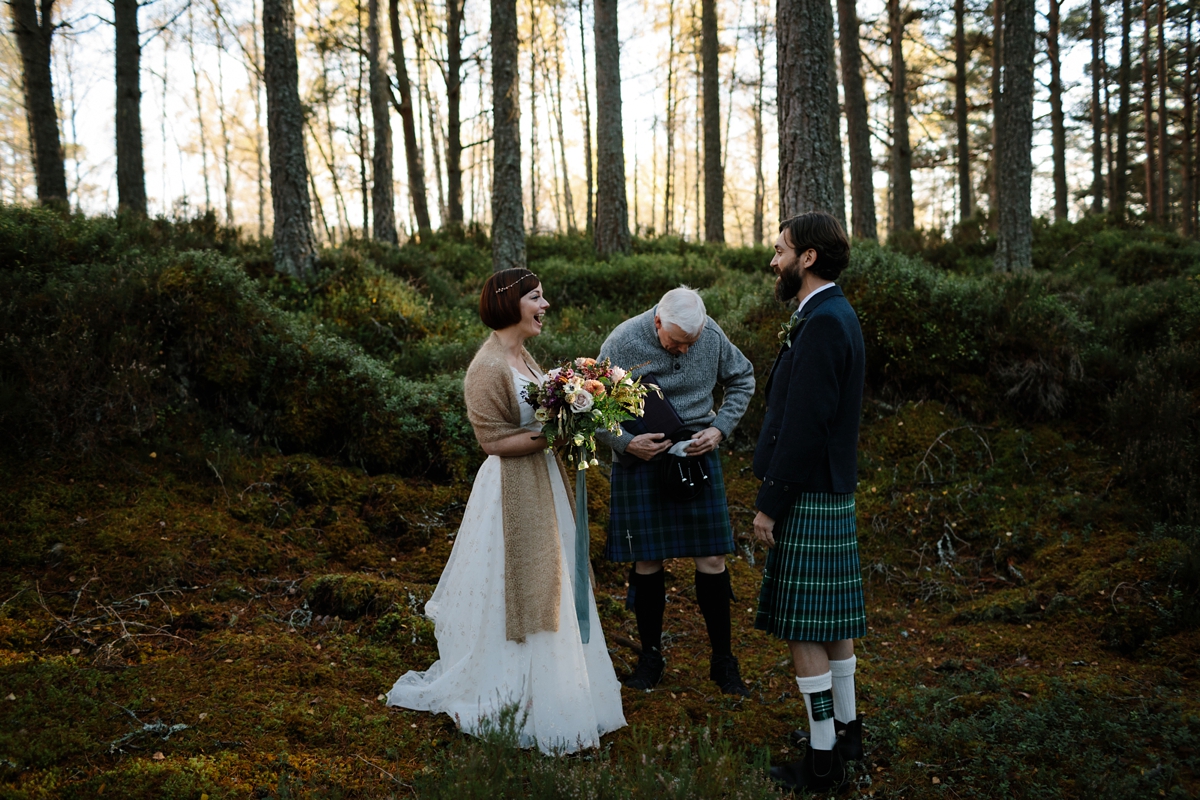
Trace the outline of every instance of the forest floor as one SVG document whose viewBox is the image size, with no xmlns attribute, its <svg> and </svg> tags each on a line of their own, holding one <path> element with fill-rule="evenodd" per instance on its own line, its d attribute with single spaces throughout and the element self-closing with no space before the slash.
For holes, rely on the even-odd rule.
<svg viewBox="0 0 1200 800">
<path fill-rule="evenodd" d="M 374 476 L 308 456 L 246 453 L 197 439 L 193 450 L 161 442 L 72 463 L 0 461 L 0 513 L 16 530 L 0 581 L 0 798 L 409 797 L 473 747 L 447 717 L 387 708 L 381 698 L 401 673 L 428 668 L 437 655 L 431 624 L 419 614 L 450 552 L 470 487 Z M 1197 747 L 1200 740 L 1200 631 L 1180 620 L 1166 588 L 1180 555 L 1127 519 L 1117 464 L 1090 443 L 1088 431 L 973 424 L 934 402 L 891 407 L 868 402 L 862 438 L 858 515 L 870 634 L 858 642 L 858 709 L 865 722 L 866 750 L 849 797 L 1196 797 L 1200 792 Z M 695 601 L 690 562 L 668 564 L 667 677 L 653 693 L 622 691 L 629 728 L 607 736 L 600 755 L 562 759 L 564 771 L 596 760 L 615 769 L 647 748 L 714 737 L 732 744 L 745 760 L 729 767 L 743 773 L 794 758 L 786 734 L 805 721 L 783 644 L 752 628 L 764 551 L 749 540 L 755 488 L 747 453 L 736 449 L 723 459 L 739 553 L 729 560 L 735 593 L 734 644 L 751 698 L 721 696 L 707 677 L 708 643 Z M 624 606 L 625 568 L 595 559 L 596 595 L 617 672 L 631 669 L 636 627 Z M 605 469 L 588 473 L 593 554 L 602 552 L 607 500 Z"/>
</svg>

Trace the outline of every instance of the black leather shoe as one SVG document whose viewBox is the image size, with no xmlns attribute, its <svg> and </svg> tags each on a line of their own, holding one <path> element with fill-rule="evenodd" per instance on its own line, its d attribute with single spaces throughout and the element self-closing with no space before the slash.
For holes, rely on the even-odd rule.
<svg viewBox="0 0 1200 800">
<path fill-rule="evenodd" d="M 771 779 L 785 788 L 795 792 L 841 790 L 848 784 L 849 778 L 844 761 L 836 748 L 829 751 L 817 751 L 805 745 L 803 759 L 769 769 Z"/>
<path fill-rule="evenodd" d="M 855 720 L 845 723 L 835 720 L 836 742 L 835 747 L 845 761 L 854 761 L 861 760 L 864 756 L 862 740 L 862 717 L 858 716 Z M 795 746 L 800 747 L 806 746 L 810 739 L 809 731 L 800 729 L 789 734 L 789 739 Z"/>
<path fill-rule="evenodd" d="M 645 651 L 640 655 L 636 669 L 622 682 L 626 687 L 636 690 L 649 690 L 653 688 L 660 682 L 665 670 L 665 661 L 660 652 L 656 650 Z"/>
<path fill-rule="evenodd" d="M 714 658 L 710 665 L 710 679 L 714 681 L 723 693 L 745 697 L 750 697 L 750 692 L 740 677 L 739 666 L 736 657 L 730 655 Z"/>
</svg>

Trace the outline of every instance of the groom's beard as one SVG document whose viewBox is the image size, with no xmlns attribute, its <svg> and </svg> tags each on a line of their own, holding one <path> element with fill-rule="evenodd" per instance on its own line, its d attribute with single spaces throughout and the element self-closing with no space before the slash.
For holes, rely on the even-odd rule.
<svg viewBox="0 0 1200 800">
<path fill-rule="evenodd" d="M 775 295 L 778 301 L 786 305 L 795 299 L 802 286 L 802 271 L 797 264 L 782 269 L 777 277 L 775 288 Z"/>
</svg>

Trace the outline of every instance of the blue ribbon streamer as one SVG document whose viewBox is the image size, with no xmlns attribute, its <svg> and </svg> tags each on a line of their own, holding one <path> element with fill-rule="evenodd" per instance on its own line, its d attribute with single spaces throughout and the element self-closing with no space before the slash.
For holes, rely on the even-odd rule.
<svg viewBox="0 0 1200 800">
<path fill-rule="evenodd" d="M 590 637 L 589 593 L 590 589 L 590 538 L 587 505 L 586 470 L 577 470 L 575 491 L 576 507 L 576 530 L 574 590 L 575 608 L 582 644 L 588 644 Z"/>
</svg>

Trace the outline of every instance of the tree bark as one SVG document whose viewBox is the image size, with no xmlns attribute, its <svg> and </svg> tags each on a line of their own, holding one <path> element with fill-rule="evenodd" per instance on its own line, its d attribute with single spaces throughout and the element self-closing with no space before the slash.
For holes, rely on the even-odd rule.
<svg viewBox="0 0 1200 800">
<path fill-rule="evenodd" d="M 855 0 L 837 0 L 840 60 L 847 126 L 849 155 L 851 210 L 851 231 L 854 238 L 877 239 L 877 226 L 874 203 L 873 168 L 867 103 L 863 81 L 859 37 L 859 27 Z"/>
<path fill-rule="evenodd" d="M 423 155 L 417 141 L 412 90 L 408 75 L 398 8 L 398 0 L 389 0 L 389 16 L 394 62 L 400 99 L 395 105 L 401 117 L 405 145 L 407 170 L 411 201 L 419 232 L 425 234 L 431 231 L 431 227 L 426 190 Z"/>
<path fill-rule="evenodd" d="M 530 147 L 529 191 L 530 207 L 530 235 L 536 235 L 540 230 L 539 215 L 540 201 L 539 148 L 537 106 L 538 95 L 537 78 L 537 45 L 540 25 L 538 0 L 530 0 L 531 20 L 531 35 L 529 44 L 530 60 L 529 84 L 530 128 L 531 132 Z"/>
<path fill-rule="evenodd" d="M 521 162 L 517 16 L 515 0 L 491 0 L 493 92 L 493 124 L 492 239 L 493 267 L 495 271 L 526 266 L 526 257 Z"/>
<path fill-rule="evenodd" d="M 755 115 L 754 126 L 755 187 L 753 225 L 753 246 L 763 245 L 765 234 L 764 225 L 765 184 L 764 163 L 764 99 L 765 77 L 765 56 L 767 33 L 767 20 L 758 18 L 758 9 L 756 4 L 755 46 L 757 65 L 757 78 L 755 89 L 754 109 Z M 875 211 L 872 204 L 872 216 Z"/>
<path fill-rule="evenodd" d="M 140 46 L 137 16 L 139 0 L 114 0 L 116 111 L 115 127 L 116 133 L 116 174 L 119 206 L 143 216 L 147 210 L 142 130 L 140 112 Z"/>
<path fill-rule="evenodd" d="M 1185 53 L 1182 92 L 1184 100 L 1183 119 L 1184 126 L 1182 142 L 1182 232 L 1184 236 L 1191 237 L 1196 235 L 1194 169 L 1192 136 L 1195 123 L 1195 98 L 1193 92 L 1193 76 L 1195 51 L 1192 31 L 1195 6 L 1194 0 L 1188 4 L 1186 23 Z"/>
<path fill-rule="evenodd" d="M 251 44 L 252 46 L 251 57 L 254 67 L 250 70 L 255 118 L 254 139 L 255 143 L 258 235 L 260 241 L 265 235 L 265 216 L 266 188 L 262 120 L 262 91 L 263 69 L 259 49 L 257 0 L 252 0 Z M 166 86 L 164 73 L 164 99 Z"/>
<path fill-rule="evenodd" d="M 1131 96 L 1130 87 L 1132 69 L 1131 60 L 1131 0 L 1121 0 L 1122 6 L 1120 61 L 1118 76 L 1118 102 L 1116 156 L 1113 202 L 1110 211 L 1114 220 L 1121 222 L 1125 221 L 1127 216 L 1128 180 L 1128 138 Z"/>
<path fill-rule="evenodd" d="M 889 215 L 889 233 L 911 230 L 915 227 L 912 185 L 912 152 L 909 133 L 909 109 L 907 99 L 907 75 L 903 52 L 905 21 L 905 11 L 901 8 L 900 0 L 888 0 L 892 80 L 893 142 L 891 157 L 891 207 Z"/>
<path fill-rule="evenodd" d="M 67 205 L 67 194 L 63 148 L 61 144 L 53 88 L 51 65 L 51 44 L 54 31 L 53 14 L 54 0 L 41 0 L 40 13 L 36 0 L 10 0 L 16 37 L 22 60 L 24 92 L 28 127 L 33 159 L 38 199 L 40 203 Z"/>
<path fill-rule="evenodd" d="M 597 184 L 595 245 L 597 254 L 603 257 L 618 253 L 627 254 L 631 248 L 626 190 L 623 138 L 618 29 L 618 0 L 596 0 L 594 9 L 597 106 Z"/>
<path fill-rule="evenodd" d="M 1159 168 L 1157 208 L 1159 220 L 1165 224 L 1170 224 L 1172 215 L 1170 169 L 1169 109 L 1167 105 L 1168 71 L 1165 30 L 1166 0 L 1158 0 L 1158 30 L 1157 34 L 1158 56 L 1157 62 L 1158 70 L 1158 160 Z"/>
<path fill-rule="evenodd" d="M 674 178 L 675 154 L 674 144 L 675 128 L 675 114 L 677 105 L 675 79 L 675 21 L 674 0 L 668 0 L 668 20 L 667 91 L 665 127 L 664 194 L 663 203 L 663 235 L 670 235 L 674 220 L 675 182 Z"/>
<path fill-rule="evenodd" d="M 1142 86 L 1143 94 L 1143 131 L 1145 155 L 1144 160 L 1144 197 L 1146 209 L 1146 218 L 1151 221 L 1159 221 L 1156 186 L 1157 178 L 1157 165 L 1155 153 L 1154 95 L 1153 52 L 1151 46 L 1151 32 L 1152 28 L 1151 11 L 1153 0 L 1143 0 Z"/>
<path fill-rule="evenodd" d="M 1091 105 L 1093 182 L 1092 187 L 1092 214 L 1102 214 L 1104 210 L 1103 149 L 1103 122 L 1101 102 L 1101 82 L 1103 75 L 1103 64 L 1101 56 L 1101 44 L 1106 33 L 1106 24 L 1101 0 L 1091 0 L 1091 29 L 1092 63 L 1091 67 L 1092 101 Z"/>
<path fill-rule="evenodd" d="M 464 0 L 448 0 L 447 31 L 447 167 L 448 221 L 453 224 L 461 225 L 464 221 L 462 175 L 461 104 L 462 68 L 462 33 Z"/>
<path fill-rule="evenodd" d="M 988 176 L 989 198 L 989 229 L 997 230 L 999 222 L 999 211 L 1002 202 L 1003 186 L 999 178 L 999 163 L 1001 150 L 999 112 L 1002 94 L 1002 76 L 1004 52 L 1004 0 L 993 0 L 992 7 L 993 24 L 992 29 L 992 68 L 990 78 L 990 90 L 992 109 L 992 146 Z"/>
<path fill-rule="evenodd" d="M 268 113 L 268 133 L 272 200 L 274 216 L 274 261 L 277 270 L 304 280 L 311 279 L 315 270 L 317 245 L 312 225 L 307 166 L 304 149 L 304 116 L 299 97 L 294 12 L 291 0 L 263 0 L 264 67 Z"/>
<path fill-rule="evenodd" d="M 559 161 L 561 165 L 563 185 L 563 201 L 568 233 L 575 233 L 577 228 L 572 187 L 570 183 L 568 165 L 565 149 L 565 128 L 564 119 L 565 115 L 562 86 L 563 42 L 564 38 L 559 15 L 561 10 L 556 7 L 553 11 L 554 17 L 555 37 L 554 41 L 555 69 L 552 86 L 553 86 L 555 118 L 557 126 L 559 150 Z M 635 205 L 636 203 L 636 163 L 635 165 Z M 548 85 L 551 84 L 548 70 L 546 77 Z"/>
<path fill-rule="evenodd" d="M 200 148 L 202 175 L 205 202 L 204 207 L 205 214 L 211 213 L 211 189 L 209 177 L 207 136 L 202 98 L 200 89 L 199 68 L 196 60 L 194 44 L 194 19 L 192 10 L 189 6 L 188 15 L 188 30 L 187 39 L 190 65 L 193 79 L 193 96 L 200 140 Z M 293 44 L 294 42 L 294 21 L 293 23 Z"/>
<path fill-rule="evenodd" d="M 1062 94 L 1060 46 L 1060 0 L 1049 0 L 1047 43 L 1051 73 L 1050 82 L 1053 176 L 1055 205 L 1054 220 L 1068 220 L 1068 190 L 1066 177 L 1065 154 L 1066 141 Z"/>
<path fill-rule="evenodd" d="M 354 105 L 358 146 L 356 154 L 359 162 L 360 197 L 362 216 L 362 237 L 364 241 L 371 238 L 373 223 L 370 200 L 372 181 L 367 165 L 372 157 L 369 153 L 368 138 L 365 126 L 364 109 L 364 97 L 370 103 L 370 72 L 368 44 L 364 42 L 365 27 L 363 22 L 364 10 L 362 0 L 355 0 L 355 25 L 357 66 Z M 364 89 L 364 77 L 367 81 L 367 85 Z"/>
<path fill-rule="evenodd" d="M 704 164 L 704 219 L 705 241 L 712 243 L 724 243 L 724 189 L 723 168 L 721 156 L 718 38 L 716 10 L 716 0 L 702 0 L 701 47 L 703 74 Z"/>
<path fill-rule="evenodd" d="M 960 223 L 967 220 L 973 215 L 973 197 L 971 175 L 969 129 L 968 125 L 967 76 L 968 65 L 965 30 L 965 0 L 955 0 L 955 114 L 957 141 L 957 153 L 958 183 L 960 207 Z"/>
<path fill-rule="evenodd" d="M 1000 174 L 1004 184 L 1003 201 L 999 209 L 999 225 L 995 266 L 998 271 L 1030 269 L 1032 259 L 1032 212 L 1031 205 L 1034 72 L 1035 17 L 1034 0 L 1006 0 L 1004 23 L 1004 78 L 1000 101 Z"/>
<path fill-rule="evenodd" d="M 844 189 L 833 31 L 833 14 L 829 0 L 780 0 L 777 10 L 777 84 L 779 125 L 779 173 L 780 211 L 784 219 L 810 211 L 823 211 L 831 214 L 845 226 Z"/>
<path fill-rule="evenodd" d="M 588 62 L 586 46 L 587 37 L 585 27 L 583 0 L 579 0 L 579 12 L 582 61 L 582 73 L 584 116 L 584 150 L 587 200 L 586 207 L 587 218 L 585 224 L 587 236 L 593 236 L 594 226 L 594 180 L 592 146 L 592 126 L 590 96 L 590 90 L 588 84 Z"/>
<path fill-rule="evenodd" d="M 368 27 L 369 91 L 374 137 L 372 155 L 372 172 L 371 203 L 373 207 L 372 224 L 372 234 L 376 240 L 397 244 L 398 240 L 394 206 L 393 169 L 393 145 L 390 119 L 389 90 L 385 59 L 380 43 L 380 15 L 379 0 L 368 0 Z"/>
</svg>

